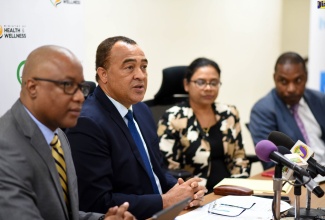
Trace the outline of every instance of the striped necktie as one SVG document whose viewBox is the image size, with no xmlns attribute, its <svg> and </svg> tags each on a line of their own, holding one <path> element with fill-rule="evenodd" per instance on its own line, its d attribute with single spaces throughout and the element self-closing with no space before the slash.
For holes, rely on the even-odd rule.
<svg viewBox="0 0 325 220">
<path fill-rule="evenodd" d="M 52 148 L 52 155 L 55 160 L 55 162 L 56 168 L 59 174 L 61 187 L 62 187 L 64 195 L 64 199 L 68 209 L 69 207 L 69 201 L 67 181 L 66 168 L 66 164 L 64 158 L 64 153 L 59 139 L 57 134 L 55 134 L 50 144 L 50 145 Z"/>
<path fill-rule="evenodd" d="M 309 145 L 309 139 L 303 123 L 299 115 L 298 114 L 298 110 L 299 104 L 298 104 L 291 106 L 291 110 L 298 127 L 300 130 L 304 138 L 307 145 Z"/>
</svg>

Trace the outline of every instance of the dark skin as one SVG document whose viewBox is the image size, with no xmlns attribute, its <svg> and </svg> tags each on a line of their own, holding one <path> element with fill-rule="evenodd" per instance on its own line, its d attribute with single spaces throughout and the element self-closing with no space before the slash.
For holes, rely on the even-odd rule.
<svg viewBox="0 0 325 220">
<path fill-rule="evenodd" d="M 291 106 L 297 104 L 303 96 L 305 90 L 307 79 L 307 73 L 304 69 L 301 63 L 296 64 L 294 63 L 286 63 L 277 65 L 276 71 L 273 76 L 277 93 L 280 97 L 287 105 Z"/>
<path fill-rule="evenodd" d="M 21 90 L 20 99 L 26 108 L 32 113 L 34 117 L 51 130 L 54 131 L 59 127 L 71 127 L 76 125 L 84 100 L 84 96 L 79 88 L 74 95 L 65 94 L 63 87 L 52 82 L 35 80 L 35 77 L 56 80 L 68 80 L 76 83 L 80 83 L 84 81 L 82 65 L 75 55 L 68 50 L 58 46 L 43 46 L 33 51 L 27 58 L 22 77 L 23 82 Z M 110 208 L 105 215 L 105 220 L 134 220 L 135 218 L 131 213 L 127 211 L 129 205 L 126 201 L 123 205 Z"/>
</svg>

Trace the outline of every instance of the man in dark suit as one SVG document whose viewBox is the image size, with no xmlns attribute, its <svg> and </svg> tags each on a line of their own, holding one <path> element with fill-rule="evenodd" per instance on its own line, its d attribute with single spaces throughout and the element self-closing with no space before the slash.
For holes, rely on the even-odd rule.
<svg viewBox="0 0 325 220">
<path fill-rule="evenodd" d="M 76 56 L 66 49 L 58 46 L 42 46 L 31 52 L 26 61 L 22 76 L 22 84 L 20 97 L 8 112 L 2 116 L 0 122 L 0 219 L 25 219 L 68 220 L 86 219 L 93 220 L 101 219 L 110 220 L 131 220 L 135 218 L 127 211 L 128 203 L 111 209 L 105 214 L 79 212 L 79 204 L 77 189 L 77 179 L 71 155 L 69 143 L 65 135 L 58 127 L 69 127 L 74 126 L 80 113 L 84 97 L 90 91 L 86 84 L 85 86 L 82 67 Z M 57 140 L 52 143 L 53 136 Z M 55 154 L 60 157 L 51 156 Z"/>
<path fill-rule="evenodd" d="M 250 118 L 249 128 L 255 145 L 260 141 L 266 139 L 271 131 L 279 131 L 284 133 L 295 141 L 300 140 L 309 145 L 315 151 L 315 159 L 319 162 L 325 165 L 325 116 L 324 112 L 325 108 L 325 95 L 317 91 L 306 88 L 306 83 L 308 77 L 304 59 L 299 54 L 292 52 L 288 52 L 281 55 L 276 61 L 274 77 L 275 87 L 268 94 L 257 102 L 252 108 Z M 263 162 L 263 167 L 266 169 L 274 165 L 272 162 L 268 163 Z M 297 123 L 293 107 L 296 107 L 299 118 Z"/>
<path fill-rule="evenodd" d="M 148 61 L 140 47 L 131 39 L 119 36 L 106 39 L 97 47 L 96 62 L 96 78 L 98 85 L 93 94 L 88 97 L 83 106 L 83 110 L 76 126 L 67 130 L 67 135 L 72 147 L 72 153 L 76 168 L 79 186 L 80 206 L 81 210 L 100 212 L 110 206 L 118 205 L 125 201 L 130 203 L 130 211 L 139 219 L 149 218 L 156 212 L 188 197 L 194 199 L 189 203 L 190 207 L 199 205 L 206 190 L 204 186 L 199 186 L 200 178 L 193 178 L 185 182 L 181 179 L 177 180 L 168 173 L 163 167 L 163 160 L 159 150 L 159 141 L 156 131 L 156 126 L 149 108 L 141 102 L 144 97 L 147 86 L 147 70 Z M 144 153 L 140 150 L 128 127 L 130 121 L 134 122 L 141 137 L 142 148 L 146 149 Z M 127 119 L 126 115 L 131 110 L 135 119 Z M 145 164 L 145 160 L 149 161 L 149 169 Z"/>
</svg>

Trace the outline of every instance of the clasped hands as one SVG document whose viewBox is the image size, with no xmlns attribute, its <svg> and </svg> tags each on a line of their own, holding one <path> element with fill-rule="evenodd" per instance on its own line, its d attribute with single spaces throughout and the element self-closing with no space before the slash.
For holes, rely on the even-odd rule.
<svg viewBox="0 0 325 220">
<path fill-rule="evenodd" d="M 119 206 L 120 207 L 116 206 L 111 208 L 110 207 L 107 213 L 105 215 L 105 219 L 103 220 L 135 220 L 136 218 L 129 212 L 127 210 L 129 206 L 129 204 L 130 203 L 126 202 Z"/>
<path fill-rule="evenodd" d="M 163 203 L 163 208 L 166 208 L 178 202 L 187 198 L 193 198 L 185 209 L 187 209 L 191 207 L 200 206 L 202 201 L 204 200 L 204 196 L 207 191 L 206 187 L 199 184 L 200 181 L 201 183 L 201 179 L 197 177 L 194 177 L 190 179 L 186 181 L 185 181 L 181 178 L 178 179 L 177 184 L 166 193 L 162 195 Z"/>
<path fill-rule="evenodd" d="M 166 193 L 162 195 L 163 203 L 163 208 L 166 208 L 174 204 L 187 198 L 193 198 L 185 209 L 196 206 L 200 206 L 202 201 L 204 200 L 204 196 L 207 191 L 206 187 L 198 184 L 201 182 L 201 178 L 195 177 L 185 181 L 180 177 L 177 182 L 173 188 L 172 188 Z M 118 207 L 116 206 L 109 209 L 105 216 L 105 220 L 135 220 L 135 217 L 131 213 L 127 211 L 129 205 L 126 201 L 125 203 Z"/>
</svg>

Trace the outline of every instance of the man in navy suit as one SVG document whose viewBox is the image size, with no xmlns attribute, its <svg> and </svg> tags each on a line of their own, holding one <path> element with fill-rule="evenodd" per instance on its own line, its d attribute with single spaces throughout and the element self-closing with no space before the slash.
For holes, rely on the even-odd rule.
<svg viewBox="0 0 325 220">
<path fill-rule="evenodd" d="M 98 85 L 94 92 L 86 99 L 76 127 L 66 130 L 70 142 L 78 179 L 80 202 L 80 210 L 101 212 L 112 206 L 119 205 L 126 201 L 130 204 L 129 211 L 139 219 L 149 218 L 156 212 L 188 197 L 193 198 L 188 207 L 198 206 L 206 191 L 205 187 L 199 185 L 200 178 L 193 178 L 186 181 L 172 177 L 163 166 L 163 160 L 159 150 L 159 141 L 156 131 L 156 125 L 149 109 L 145 104 L 141 102 L 144 97 L 147 86 L 147 70 L 148 61 L 144 53 L 134 40 L 119 36 L 106 39 L 97 47 L 96 62 L 96 78 Z M 129 110 L 133 110 L 134 120 L 146 151 L 146 156 L 150 164 L 149 169 L 144 166 L 144 162 L 128 127 L 128 120 L 125 116 Z M 155 192 L 153 183 L 159 191 Z M 149 173 L 153 174 L 151 180 Z"/>
<path fill-rule="evenodd" d="M 267 138 L 271 131 L 279 131 L 284 133 L 295 141 L 300 140 L 309 145 L 315 152 L 315 159 L 320 163 L 325 164 L 325 95 L 317 91 L 306 88 L 306 83 L 308 77 L 304 59 L 299 54 L 292 52 L 285 52 L 277 59 L 275 67 L 275 72 L 273 76 L 275 84 L 275 88 L 271 90 L 268 94 L 257 102 L 252 108 L 250 118 L 249 128 L 255 145 L 260 141 Z M 303 125 L 303 129 L 299 128 L 291 108 L 297 104 L 298 109 L 298 114 Z M 264 161 L 263 166 L 266 169 L 274 165 L 274 163 L 265 163 Z"/>
</svg>

